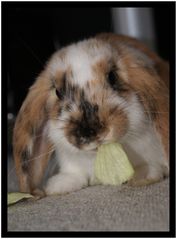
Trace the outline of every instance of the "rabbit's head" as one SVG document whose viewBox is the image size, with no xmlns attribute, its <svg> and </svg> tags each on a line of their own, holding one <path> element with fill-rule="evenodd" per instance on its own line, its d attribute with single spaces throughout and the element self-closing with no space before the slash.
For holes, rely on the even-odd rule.
<svg viewBox="0 0 177 239">
<path fill-rule="evenodd" d="M 154 95 L 157 89 L 159 82 L 158 76 L 154 68 L 154 61 L 142 52 L 122 43 L 118 46 L 117 50 L 110 44 L 100 39 L 89 39 L 69 46 L 56 53 L 49 62 L 47 69 L 50 75 L 50 79 L 52 86 L 49 93 L 49 97 L 48 101 L 50 105 L 49 112 L 49 134 L 51 138 L 56 144 L 61 141 L 66 145 L 68 143 L 77 148 L 83 150 L 94 150 L 101 144 L 116 141 L 123 141 L 128 136 L 142 132 L 150 116 L 152 121 L 154 116 L 153 112 L 157 111 L 157 104 Z"/>
</svg>

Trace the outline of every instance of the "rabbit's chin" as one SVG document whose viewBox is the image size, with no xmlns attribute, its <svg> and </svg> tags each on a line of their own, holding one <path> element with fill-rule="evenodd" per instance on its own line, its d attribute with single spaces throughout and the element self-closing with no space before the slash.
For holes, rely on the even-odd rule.
<svg viewBox="0 0 177 239">
<path fill-rule="evenodd" d="M 66 139 L 64 140 L 68 140 L 67 141 L 71 148 L 75 147 L 74 148 L 78 151 L 78 150 L 81 151 L 89 151 L 87 152 L 92 151 L 96 151 L 100 144 L 101 143 L 99 143 L 95 141 L 88 143 L 89 144 L 78 145 L 74 143 L 70 142 L 70 140 Z"/>
</svg>

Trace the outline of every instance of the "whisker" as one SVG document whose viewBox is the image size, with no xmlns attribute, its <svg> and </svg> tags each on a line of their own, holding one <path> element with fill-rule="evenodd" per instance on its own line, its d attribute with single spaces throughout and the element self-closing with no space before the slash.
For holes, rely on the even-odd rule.
<svg viewBox="0 0 177 239">
<path fill-rule="evenodd" d="M 33 161 L 46 155 L 55 151 L 55 147 L 53 145 L 52 147 L 48 152 L 44 153 L 32 158 L 31 159 L 27 161 L 28 163 Z M 15 169 L 15 167 L 13 167 L 8 174 L 9 177 Z M 24 165 L 25 165 L 26 162 L 25 162 L 21 162 L 22 167 Z"/>
<path fill-rule="evenodd" d="M 129 130 L 126 135 L 126 139 L 124 139 L 124 143 L 126 143 L 127 139 L 131 139 L 136 140 L 140 138 L 141 138 L 142 134 L 140 134 L 137 132 L 130 130 Z M 151 147 L 154 149 L 158 149 L 158 145 L 156 144 L 151 144 Z"/>
<path fill-rule="evenodd" d="M 64 119 L 56 118 L 49 118 L 49 120 L 55 120 L 63 122 L 68 122 L 68 119 Z"/>
<path fill-rule="evenodd" d="M 135 94 L 139 94 L 140 93 L 141 94 L 143 92 L 139 91 L 134 91 Z M 169 95 L 168 94 L 164 94 L 163 97 L 168 98 L 169 98 Z M 159 98 L 161 98 L 160 94 L 158 97 L 157 95 L 154 97 Z"/>
</svg>

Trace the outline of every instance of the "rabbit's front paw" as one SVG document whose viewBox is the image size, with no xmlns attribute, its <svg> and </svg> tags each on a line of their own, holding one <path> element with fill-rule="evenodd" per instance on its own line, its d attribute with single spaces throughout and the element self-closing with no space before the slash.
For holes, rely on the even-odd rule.
<svg viewBox="0 0 177 239">
<path fill-rule="evenodd" d="M 60 194 L 64 194 L 79 190 L 84 187 L 88 184 L 86 179 L 79 177 L 76 175 L 69 173 L 62 173 L 55 175 L 50 178 L 49 179 L 45 188 L 45 191 L 47 195 Z"/>
<path fill-rule="evenodd" d="M 153 165 L 143 165 L 136 168 L 135 169 L 135 173 L 133 177 L 128 183 L 128 185 L 135 186 L 142 186 L 147 185 L 161 181 L 164 178 L 168 176 L 169 172 L 169 171 L 168 167 L 164 165 L 165 166 L 161 166 L 159 165 L 158 167 Z"/>
</svg>

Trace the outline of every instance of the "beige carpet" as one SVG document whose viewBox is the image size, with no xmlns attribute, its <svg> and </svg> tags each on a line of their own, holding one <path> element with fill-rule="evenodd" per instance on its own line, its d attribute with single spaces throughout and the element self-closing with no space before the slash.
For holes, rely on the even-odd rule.
<svg viewBox="0 0 177 239">
<path fill-rule="evenodd" d="M 169 231 L 169 180 L 165 180 L 161 182 L 147 187 L 135 188 L 129 187 L 125 185 L 121 187 L 109 186 L 97 186 L 89 187 L 79 191 L 63 196 L 53 196 L 47 197 L 35 202 L 21 202 L 8 208 L 8 231 Z"/>
</svg>

